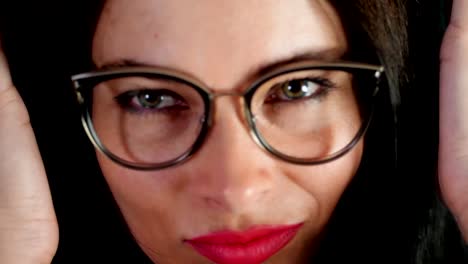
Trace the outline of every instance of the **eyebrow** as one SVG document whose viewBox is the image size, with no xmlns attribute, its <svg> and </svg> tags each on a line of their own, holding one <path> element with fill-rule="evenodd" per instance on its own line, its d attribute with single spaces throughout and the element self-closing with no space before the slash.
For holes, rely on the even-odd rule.
<svg viewBox="0 0 468 264">
<path fill-rule="evenodd" d="M 268 62 L 268 61 L 253 68 L 248 72 L 248 76 L 257 76 L 265 74 L 274 70 L 275 69 L 285 65 L 297 62 L 306 61 L 329 62 L 334 61 L 341 60 L 344 56 L 343 52 L 336 48 L 327 49 L 318 51 L 309 51 L 311 50 L 296 53 L 291 56 L 283 58 L 276 59 Z"/>
<path fill-rule="evenodd" d="M 326 62 L 342 60 L 346 55 L 340 49 L 336 48 L 330 48 L 318 51 L 306 51 L 297 53 L 289 57 L 284 58 L 280 58 L 272 61 L 263 63 L 255 67 L 248 71 L 247 76 L 260 76 L 269 72 L 277 68 L 291 63 L 305 61 L 309 61 Z M 102 66 L 98 66 L 97 69 L 101 70 L 109 69 L 113 69 L 125 67 L 165 67 L 160 65 L 148 63 L 134 59 L 126 58 L 128 59 L 122 59 L 103 64 Z"/>
</svg>

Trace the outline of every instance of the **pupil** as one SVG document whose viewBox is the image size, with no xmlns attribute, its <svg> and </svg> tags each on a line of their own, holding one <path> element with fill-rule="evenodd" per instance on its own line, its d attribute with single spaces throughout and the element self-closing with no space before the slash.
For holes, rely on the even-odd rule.
<svg viewBox="0 0 468 264">
<path fill-rule="evenodd" d="M 307 91 L 307 85 L 302 82 L 304 81 L 298 80 L 291 80 L 286 86 L 286 95 L 289 97 L 298 97 L 302 96 L 303 93 Z"/>
<path fill-rule="evenodd" d="M 296 80 L 295 80 L 291 82 L 289 86 L 289 89 L 291 93 L 296 94 L 302 91 L 302 85 L 300 81 Z"/>
<path fill-rule="evenodd" d="M 161 101 L 162 100 L 161 96 L 156 95 L 151 93 L 145 93 L 141 96 L 140 97 L 144 106 L 147 107 L 154 107 L 158 105 Z"/>
</svg>

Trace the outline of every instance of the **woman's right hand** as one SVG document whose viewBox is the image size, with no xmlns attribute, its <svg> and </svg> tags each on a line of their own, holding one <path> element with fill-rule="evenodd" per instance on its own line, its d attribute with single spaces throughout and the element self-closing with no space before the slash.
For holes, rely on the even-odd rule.
<svg viewBox="0 0 468 264">
<path fill-rule="evenodd" d="M 439 180 L 442 197 L 456 219 L 466 244 L 468 241 L 468 73 L 468 0 L 453 0 L 453 4 L 450 22 L 445 34 L 440 54 L 440 106 L 439 163 Z"/>
<path fill-rule="evenodd" d="M 0 44 L 0 263 L 4 264 L 43 263 L 51 263 L 52 259 L 56 252 L 58 244 L 58 227 L 45 171 L 30 122 L 27 110 L 20 96 L 13 85 L 8 66 Z"/>
</svg>

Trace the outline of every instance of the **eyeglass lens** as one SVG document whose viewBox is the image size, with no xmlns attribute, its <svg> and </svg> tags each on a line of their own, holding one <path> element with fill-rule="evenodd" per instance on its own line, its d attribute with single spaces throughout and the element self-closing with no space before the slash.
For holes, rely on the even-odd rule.
<svg viewBox="0 0 468 264">
<path fill-rule="evenodd" d="M 356 80 L 358 71 L 352 71 L 321 69 L 304 69 L 281 74 L 267 80 L 257 86 L 248 104 L 254 127 L 257 133 L 270 147 L 287 156 L 308 159 L 323 159 L 344 148 L 354 139 L 367 117 L 366 107 L 369 103 L 369 94 L 362 92 L 371 88 L 362 89 Z M 172 78 L 157 75 L 152 77 L 144 76 L 126 76 L 103 81 L 97 84 L 92 90 L 91 119 L 96 134 L 103 146 L 119 158 L 132 163 L 161 163 L 175 159 L 185 153 L 196 141 L 202 131 L 203 123 L 207 118 L 205 102 L 201 93 L 189 84 Z"/>
</svg>

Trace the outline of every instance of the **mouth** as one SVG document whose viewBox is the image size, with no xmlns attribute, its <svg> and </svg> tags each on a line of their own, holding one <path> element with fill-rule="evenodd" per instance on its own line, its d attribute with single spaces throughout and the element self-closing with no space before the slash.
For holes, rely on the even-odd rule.
<svg viewBox="0 0 468 264">
<path fill-rule="evenodd" d="M 260 227 L 254 227 L 242 232 L 234 231 L 222 231 L 216 232 L 183 241 L 190 245 L 200 254 L 214 262 L 220 264 L 257 264 L 261 263 L 286 246 L 295 236 L 303 224 L 278 226 Z"/>
</svg>

